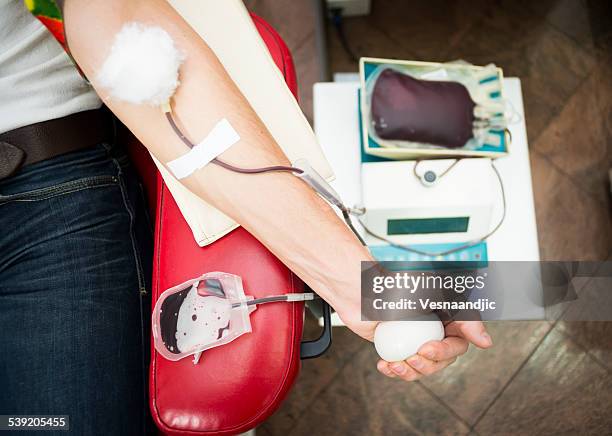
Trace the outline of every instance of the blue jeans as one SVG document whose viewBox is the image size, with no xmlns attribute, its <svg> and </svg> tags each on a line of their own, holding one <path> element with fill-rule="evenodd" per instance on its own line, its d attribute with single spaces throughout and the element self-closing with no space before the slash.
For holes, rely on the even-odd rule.
<svg viewBox="0 0 612 436">
<path fill-rule="evenodd" d="M 149 355 L 150 284 L 152 260 L 152 237 L 141 187 L 126 155 L 119 147 L 102 144 L 94 147 L 60 156 L 25 167 L 15 175 L 0 182 L 0 415 L 69 415 L 70 435 L 134 435 L 147 434 L 153 431 L 148 405 L 147 374 Z"/>
</svg>

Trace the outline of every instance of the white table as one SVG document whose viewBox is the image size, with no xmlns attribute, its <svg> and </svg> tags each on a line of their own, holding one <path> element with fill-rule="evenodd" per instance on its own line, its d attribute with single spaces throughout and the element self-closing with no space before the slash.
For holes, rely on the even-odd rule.
<svg viewBox="0 0 612 436">
<path fill-rule="evenodd" d="M 539 261 L 539 252 L 528 148 L 520 80 L 516 78 L 506 78 L 503 85 L 505 94 L 520 115 L 522 121 L 510 126 L 512 141 L 509 155 L 496 159 L 496 165 L 503 180 L 506 196 L 507 208 L 504 222 L 498 231 L 487 240 L 488 261 Z M 358 112 L 358 82 L 343 81 L 319 83 L 314 84 L 314 118 L 315 132 L 327 158 L 336 174 L 336 179 L 332 184 L 347 205 L 359 204 L 361 200 L 360 175 L 360 146 Z M 501 192 L 499 192 L 491 221 L 493 225 L 499 221 L 502 211 Z M 515 283 L 520 290 L 520 282 Z M 532 317 L 537 318 L 538 314 L 534 313 Z"/>
<path fill-rule="evenodd" d="M 504 92 L 521 116 L 521 122 L 510 126 L 513 139 L 508 156 L 497 159 L 496 164 L 502 177 L 506 193 L 507 213 L 503 226 L 487 240 L 489 260 L 496 261 L 506 260 L 539 261 L 539 253 L 528 149 L 520 82 L 519 78 L 505 78 L 504 83 Z M 314 84 L 314 117 L 315 131 L 324 152 L 336 175 L 336 179 L 332 184 L 348 205 L 359 204 L 361 199 L 360 176 L 360 146 L 357 101 L 357 92 L 359 84 L 355 82 L 327 82 Z M 502 213 L 501 192 L 497 196 L 500 200 L 495 206 L 491 223 L 497 223 Z"/>
</svg>

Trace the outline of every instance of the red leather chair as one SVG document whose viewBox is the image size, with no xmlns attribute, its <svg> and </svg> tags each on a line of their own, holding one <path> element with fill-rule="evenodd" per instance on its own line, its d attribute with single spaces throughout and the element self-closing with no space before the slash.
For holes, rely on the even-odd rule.
<svg viewBox="0 0 612 436">
<path fill-rule="evenodd" d="M 217 434 L 224 435 L 244 432 L 260 424 L 274 412 L 286 396 L 296 377 L 300 366 L 300 344 L 302 333 L 304 310 L 302 303 L 279 303 L 261 306 L 251 314 L 252 333 L 246 334 L 227 345 L 205 351 L 196 366 L 189 358 L 176 362 L 168 361 L 159 355 L 152 345 L 150 373 L 150 406 L 155 422 L 163 433 L 175 435 Z M 209 246 L 199 247 L 175 202 L 144 148 L 136 146 L 131 148 L 131 153 L 145 185 L 150 203 L 156 210 L 153 280 L 153 304 L 164 290 L 207 272 L 220 271 L 236 274 L 242 277 L 246 294 L 256 298 L 283 293 L 303 291 L 303 283 L 260 243 L 244 229 L 239 228 Z M 295 71 L 290 53 L 284 42 L 271 26 L 253 14 L 253 20 L 292 93 L 297 97 L 297 85 Z M 330 332 L 328 327 L 323 341 L 302 344 L 302 354 L 314 357 L 329 345 Z"/>
</svg>

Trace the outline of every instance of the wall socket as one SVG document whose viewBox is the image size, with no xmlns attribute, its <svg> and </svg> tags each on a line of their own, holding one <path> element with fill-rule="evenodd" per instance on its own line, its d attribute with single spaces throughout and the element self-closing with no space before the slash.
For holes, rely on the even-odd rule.
<svg viewBox="0 0 612 436">
<path fill-rule="evenodd" d="M 326 0 L 328 10 L 337 9 L 342 9 L 342 16 L 356 16 L 369 15 L 371 8 L 371 0 Z"/>
</svg>

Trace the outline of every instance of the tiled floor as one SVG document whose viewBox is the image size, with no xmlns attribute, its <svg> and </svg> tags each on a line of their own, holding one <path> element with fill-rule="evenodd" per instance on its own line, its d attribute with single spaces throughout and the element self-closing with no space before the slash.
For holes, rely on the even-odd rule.
<svg viewBox="0 0 612 436">
<path fill-rule="evenodd" d="M 478 64 L 493 62 L 502 67 L 507 76 L 518 76 L 522 81 L 531 158 L 541 257 L 548 260 L 609 260 L 612 249 L 612 225 L 607 171 L 612 165 L 612 10 L 608 1 L 574 0 L 496 0 L 449 1 L 374 0 L 371 16 L 345 19 L 345 31 L 356 55 L 443 61 L 462 59 Z M 612 433 L 612 323 L 542 322 L 490 323 L 489 327 L 496 346 L 487 352 L 472 350 L 444 372 L 418 383 L 408 385 L 380 377 L 374 367 L 374 348 L 343 329 L 334 331 L 334 345 L 324 357 L 305 362 L 298 382 L 282 408 L 257 431 L 263 435 L 308 434 L 569 434 L 580 433 L 599 434 Z M 310 0 L 246 0 L 246 4 L 272 23 L 286 40 L 294 55 L 299 78 L 302 108 L 310 118 L 312 109 L 311 86 L 319 77 L 314 45 L 314 16 Z M 344 52 L 332 27 L 328 27 L 328 44 L 332 71 L 357 71 L 356 63 Z M 610 292 L 610 282 L 597 283 L 582 281 L 588 292 Z M 309 319 L 306 330 L 317 328 Z"/>
</svg>

